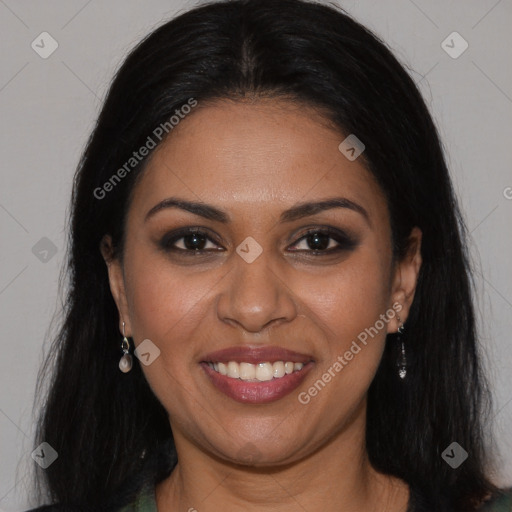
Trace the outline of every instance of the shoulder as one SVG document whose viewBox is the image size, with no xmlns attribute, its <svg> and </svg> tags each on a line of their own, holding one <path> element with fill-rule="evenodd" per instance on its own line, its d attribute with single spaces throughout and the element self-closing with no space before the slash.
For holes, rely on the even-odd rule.
<svg viewBox="0 0 512 512">
<path fill-rule="evenodd" d="M 502 490 L 494 496 L 479 509 L 479 512 L 508 512 L 512 511 L 512 488 L 508 488 Z"/>
<path fill-rule="evenodd" d="M 59 504 L 54 504 L 52 505 L 48 505 L 42 506 L 25 511 L 28 512 L 82 512 L 83 509 L 80 507 L 75 507 L 67 505 Z"/>
<path fill-rule="evenodd" d="M 80 508 L 59 504 L 55 504 L 51 505 L 48 505 L 42 506 L 25 511 L 27 512 L 78 512 Z"/>
<path fill-rule="evenodd" d="M 155 491 L 154 486 L 145 486 L 139 493 L 132 502 L 121 507 L 105 506 L 95 512 L 157 512 L 156 504 Z M 73 506 L 60 504 L 42 506 L 25 512 L 90 512 L 90 507 L 78 506 Z"/>
</svg>

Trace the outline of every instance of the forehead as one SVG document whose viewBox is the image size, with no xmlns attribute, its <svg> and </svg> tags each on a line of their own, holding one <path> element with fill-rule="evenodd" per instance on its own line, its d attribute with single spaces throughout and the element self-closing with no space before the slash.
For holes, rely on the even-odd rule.
<svg viewBox="0 0 512 512">
<path fill-rule="evenodd" d="M 381 216 L 386 207 L 382 191 L 364 165 L 362 158 L 350 161 L 337 149 L 346 136 L 313 108 L 283 100 L 267 99 L 241 102 L 221 101 L 199 105 L 173 129 L 170 135 L 154 152 L 135 191 L 132 208 L 149 210 L 153 205 L 169 196 L 181 196 L 192 201 L 203 201 L 230 210 L 242 209 L 246 207 L 265 208 L 280 204 L 289 206 L 297 202 L 342 195 L 356 202 L 364 203 L 371 216 Z"/>
</svg>

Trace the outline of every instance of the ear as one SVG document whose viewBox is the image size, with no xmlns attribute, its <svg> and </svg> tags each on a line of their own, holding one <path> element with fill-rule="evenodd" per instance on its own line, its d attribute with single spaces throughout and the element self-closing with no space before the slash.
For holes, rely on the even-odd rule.
<svg viewBox="0 0 512 512">
<path fill-rule="evenodd" d="M 418 277 L 422 263 L 421 250 L 422 232 L 418 227 L 414 227 L 409 236 L 407 251 L 401 261 L 396 262 L 392 279 L 392 291 L 391 296 L 392 300 L 392 304 L 398 303 L 401 307 L 394 308 L 399 314 L 401 322 L 405 323 L 409 313 L 415 294 Z M 401 324 L 396 316 L 390 323 L 390 330 L 387 332 L 396 332 Z"/>
<path fill-rule="evenodd" d="M 119 330 L 123 334 L 123 320 L 125 324 L 124 329 L 126 336 L 131 336 L 131 325 L 128 305 L 126 297 L 124 275 L 122 265 L 119 258 L 113 256 L 114 252 L 110 235 L 105 235 L 102 239 L 100 245 L 100 250 L 107 266 L 110 289 L 119 313 Z"/>
</svg>

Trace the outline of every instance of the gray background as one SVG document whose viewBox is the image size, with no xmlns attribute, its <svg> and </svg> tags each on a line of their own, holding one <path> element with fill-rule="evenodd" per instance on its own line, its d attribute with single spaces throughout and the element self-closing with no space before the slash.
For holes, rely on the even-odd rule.
<svg viewBox="0 0 512 512">
<path fill-rule="evenodd" d="M 0 362 L 0 511 L 23 510 L 29 503 L 28 467 L 35 462 L 31 458 L 34 423 L 33 400 L 35 378 L 50 331 L 50 322 L 59 305 L 58 277 L 65 255 L 65 228 L 73 172 L 96 117 L 111 77 L 128 49 L 163 20 L 196 4 L 190 1 L 76 0 L 31 1 L 0 0 L 1 64 L 0 68 L 1 166 L 0 212 L 1 247 L 0 284 L 1 357 Z M 477 305 L 483 345 L 495 395 L 494 421 L 499 461 L 499 483 L 512 484 L 512 388 L 511 384 L 512 274 L 510 263 L 512 244 L 512 155 L 512 71 L 510 49 L 512 45 L 512 5 L 510 0 L 389 0 L 379 1 L 340 1 L 343 7 L 387 41 L 402 62 L 408 64 L 425 97 L 438 124 L 457 191 L 471 234 L 471 249 L 477 268 Z M 461 34 L 470 46 L 459 58 L 451 58 L 440 45 L 454 30 Z M 42 59 L 30 46 L 46 30 L 60 45 L 48 59 Z M 457 41 L 447 41 L 456 50 L 462 47 Z M 52 256 L 51 243 L 58 249 Z"/>
</svg>

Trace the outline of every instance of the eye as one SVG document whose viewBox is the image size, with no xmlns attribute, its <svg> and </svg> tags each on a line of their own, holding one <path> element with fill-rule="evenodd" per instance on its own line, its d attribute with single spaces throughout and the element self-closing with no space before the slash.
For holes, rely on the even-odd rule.
<svg viewBox="0 0 512 512">
<path fill-rule="evenodd" d="M 328 254 L 344 250 L 349 250 L 354 249 L 357 245 L 357 241 L 342 231 L 331 228 L 314 228 L 308 230 L 305 235 L 300 238 L 292 247 L 292 252 L 309 252 L 317 255 Z"/>
<path fill-rule="evenodd" d="M 197 254 L 214 251 L 223 250 L 213 241 L 208 232 L 199 228 L 187 228 L 176 232 L 170 233 L 164 236 L 159 244 L 164 250 L 178 252 L 185 254 Z"/>
<path fill-rule="evenodd" d="M 315 255 L 327 255 L 346 250 L 354 249 L 358 244 L 356 240 L 347 234 L 340 230 L 332 228 L 313 228 L 308 230 L 294 245 L 288 248 L 292 252 L 309 253 Z M 168 233 L 160 240 L 159 245 L 163 250 L 185 255 L 197 255 L 221 251 L 225 250 L 214 238 L 207 230 L 196 227 L 188 227 L 175 232 Z"/>
</svg>

